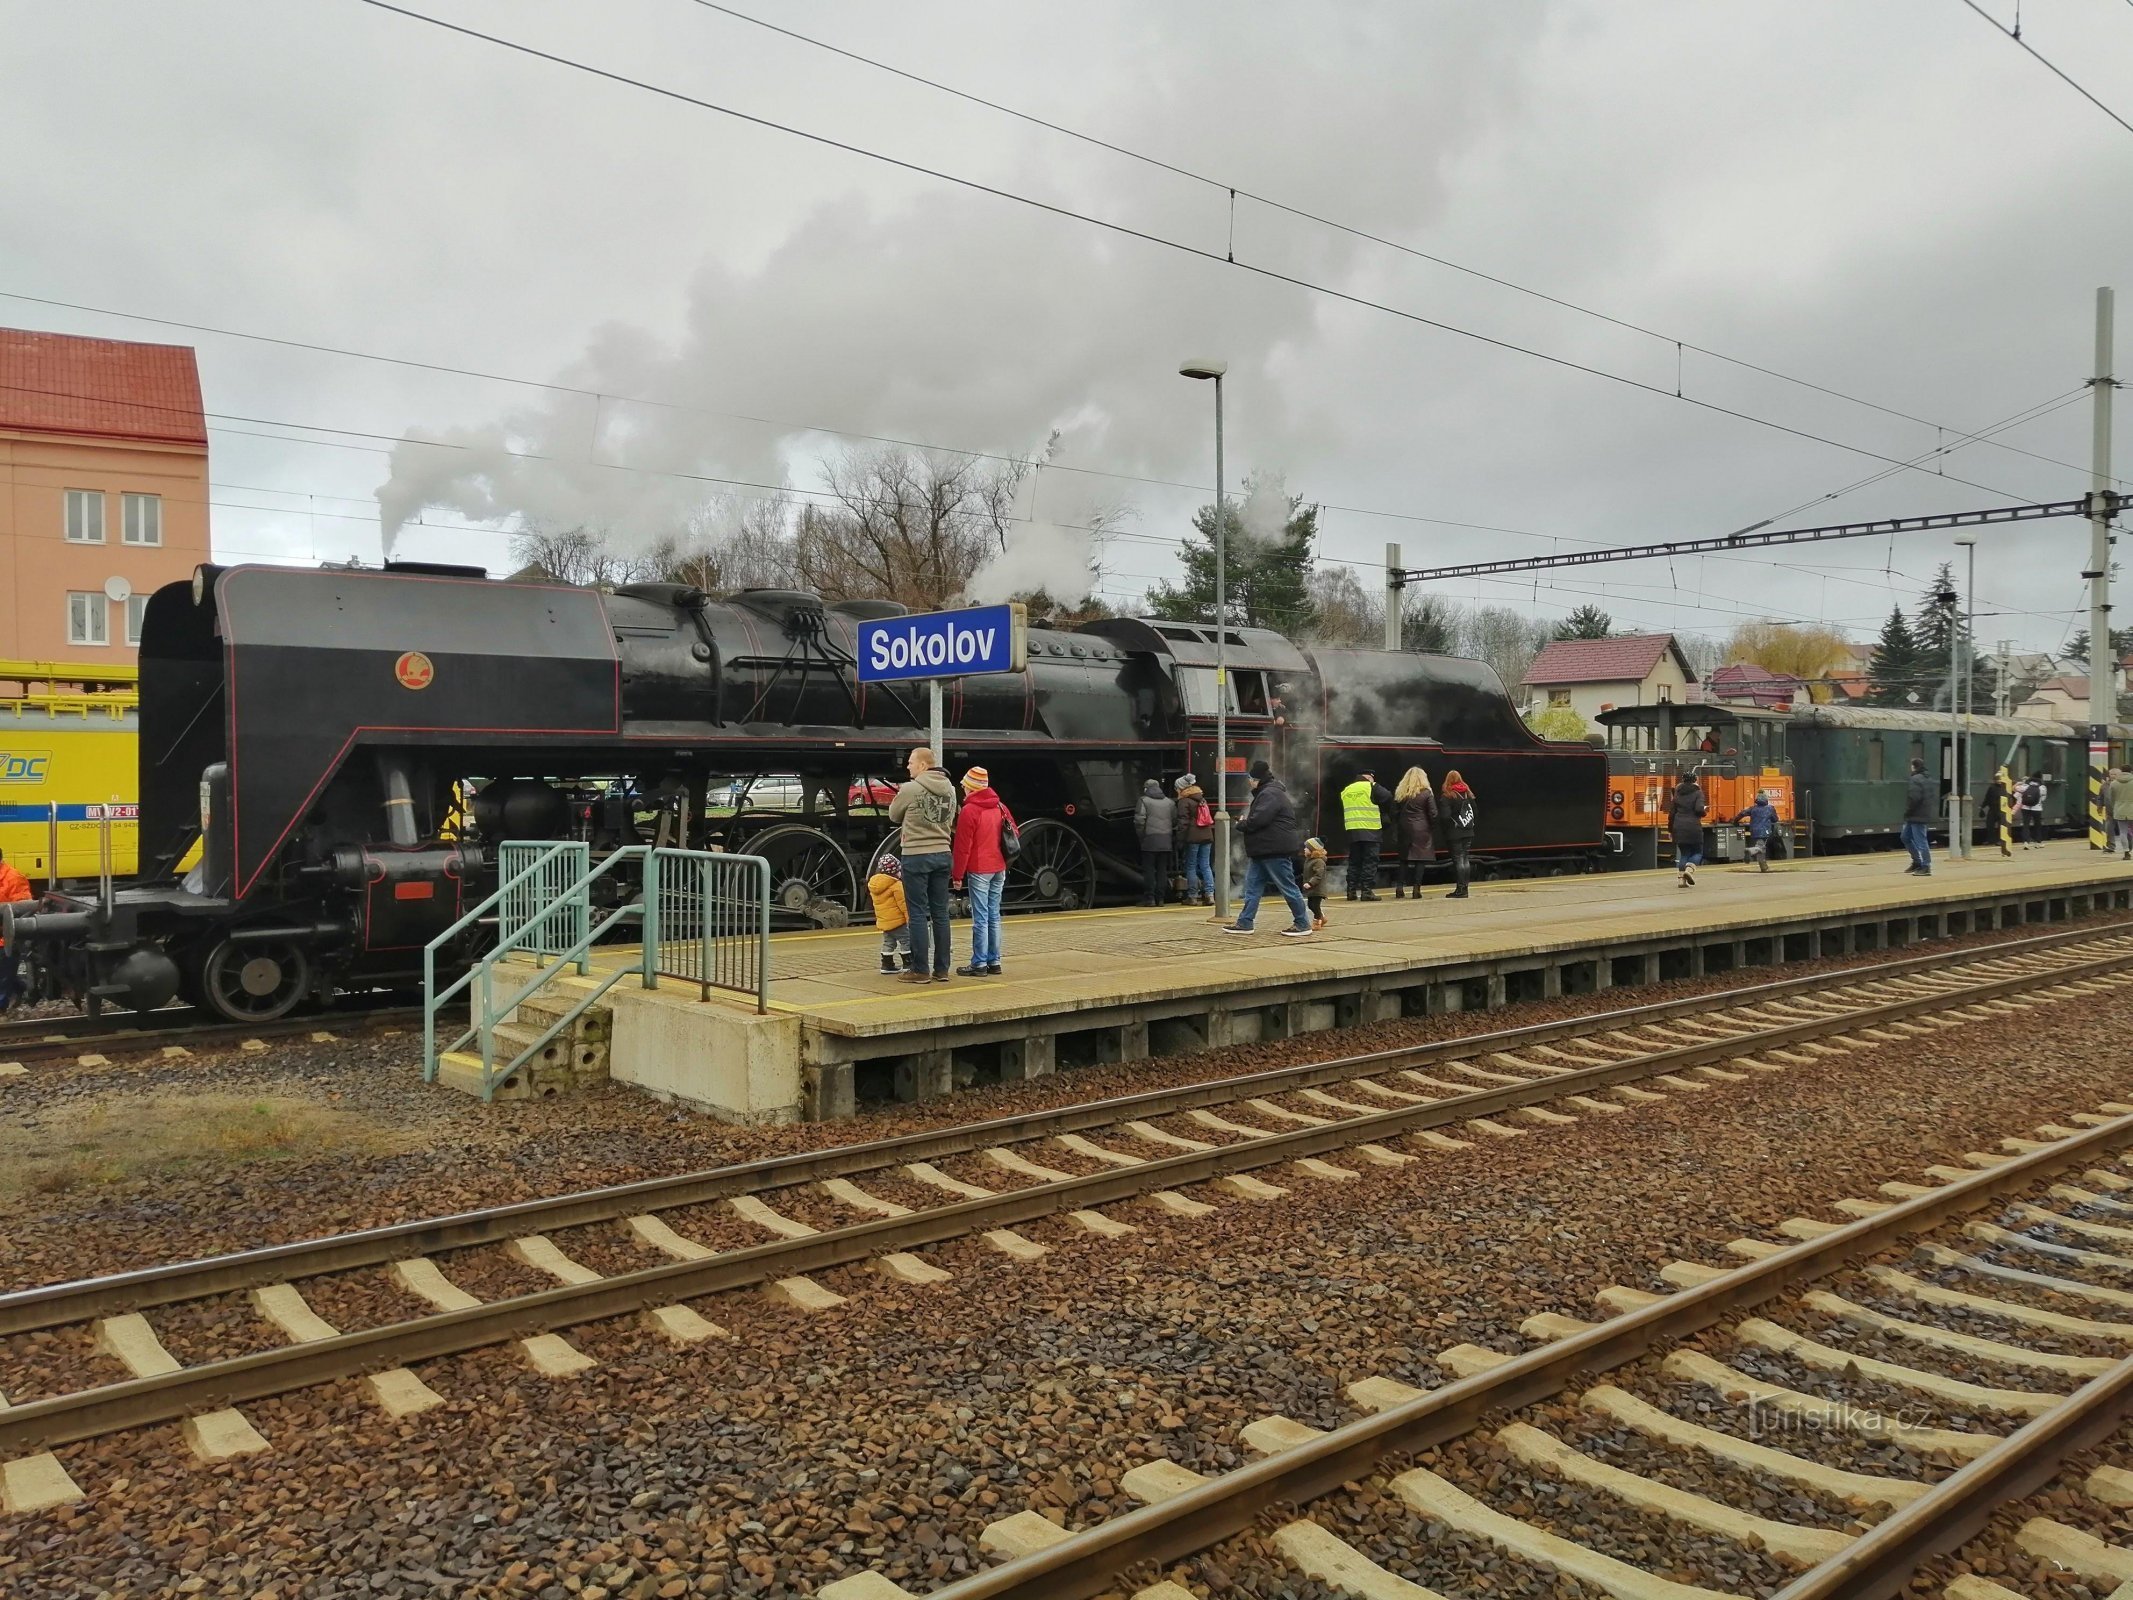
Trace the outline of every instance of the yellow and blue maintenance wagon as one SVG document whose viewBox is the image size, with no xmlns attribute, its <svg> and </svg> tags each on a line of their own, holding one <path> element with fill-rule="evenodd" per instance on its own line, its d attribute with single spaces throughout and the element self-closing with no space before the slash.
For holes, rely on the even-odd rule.
<svg viewBox="0 0 2133 1600">
<path fill-rule="evenodd" d="M 112 874 L 123 879 L 136 870 L 138 718 L 134 668 L 0 661 L 0 853 L 40 889 L 57 880 L 97 878 L 104 869 L 103 840 L 108 818 Z"/>
</svg>

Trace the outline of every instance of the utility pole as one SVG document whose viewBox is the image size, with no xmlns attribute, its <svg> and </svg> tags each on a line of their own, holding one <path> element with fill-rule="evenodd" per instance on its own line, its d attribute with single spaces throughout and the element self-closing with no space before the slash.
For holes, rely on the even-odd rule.
<svg viewBox="0 0 2133 1600">
<path fill-rule="evenodd" d="M 1403 647 L 1401 610 L 1402 589 L 1397 580 L 1402 564 L 1402 545 L 1389 542 L 1385 547 L 1385 577 L 1384 600 L 1385 613 L 1383 648 L 1388 651 L 1398 651 Z"/>
<path fill-rule="evenodd" d="M 1995 709 L 1998 716 L 2005 717 L 2011 714 L 2010 695 L 2011 663 L 2011 651 L 2014 640 L 2004 639 L 1998 642 L 1995 660 Z"/>
<path fill-rule="evenodd" d="M 1951 859 L 1960 859 L 1968 854 L 1968 840 L 1964 820 L 1966 796 L 1963 783 L 1963 732 L 1960 713 L 1961 700 L 1958 674 L 1960 669 L 1962 607 L 1951 578 L 1948 586 L 1936 597 L 1942 605 L 1949 632 L 1949 745 L 1947 810 L 1948 852 Z"/>
<path fill-rule="evenodd" d="M 2091 849 L 2108 850 L 2103 798 L 2104 777 L 2109 764 L 2109 727 L 2116 719 L 2115 653 L 2111 643 L 2109 584 L 2111 538 L 2106 496 L 2110 488 L 2113 370 L 2113 290 L 2099 286 L 2096 302 L 2095 372 L 2092 384 L 2092 538 L 2089 571 L 2084 574 L 2090 585 L 2088 836 Z"/>
</svg>

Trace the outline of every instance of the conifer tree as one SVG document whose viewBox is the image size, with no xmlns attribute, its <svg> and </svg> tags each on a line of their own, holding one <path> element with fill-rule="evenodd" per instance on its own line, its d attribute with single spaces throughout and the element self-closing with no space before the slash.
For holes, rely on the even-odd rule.
<svg viewBox="0 0 2133 1600">
<path fill-rule="evenodd" d="M 1918 688 L 1918 648 L 1914 634 L 1901 606 L 1895 605 L 1883 626 L 1868 666 L 1868 702 L 1879 707 L 1902 707 L 1910 704 L 1908 696 Z"/>
</svg>

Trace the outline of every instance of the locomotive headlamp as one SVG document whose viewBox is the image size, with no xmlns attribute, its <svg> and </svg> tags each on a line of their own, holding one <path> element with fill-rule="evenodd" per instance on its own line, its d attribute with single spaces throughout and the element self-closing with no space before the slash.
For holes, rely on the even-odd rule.
<svg viewBox="0 0 2133 1600">
<path fill-rule="evenodd" d="M 204 601 L 206 585 L 206 567 L 197 565 L 191 579 L 191 593 L 194 604 L 198 606 Z"/>
</svg>

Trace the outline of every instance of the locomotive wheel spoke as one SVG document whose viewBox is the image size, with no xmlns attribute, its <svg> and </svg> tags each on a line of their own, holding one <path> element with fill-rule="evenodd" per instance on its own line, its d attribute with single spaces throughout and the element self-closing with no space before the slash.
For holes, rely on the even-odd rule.
<svg viewBox="0 0 2133 1600">
<path fill-rule="evenodd" d="M 225 938 L 212 949 L 202 967 L 201 988 L 208 1007 L 232 1021 L 273 1021 L 290 1014 L 310 991 L 310 961 L 299 947 L 283 942 L 244 944 Z"/>
<path fill-rule="evenodd" d="M 1050 819 L 1037 819 L 1021 825 L 1022 850 L 1009 864 L 1003 904 L 1007 909 L 1050 908 L 1075 909 L 1093 904 L 1095 889 L 1095 862 L 1085 842 L 1067 825 Z"/>
</svg>

